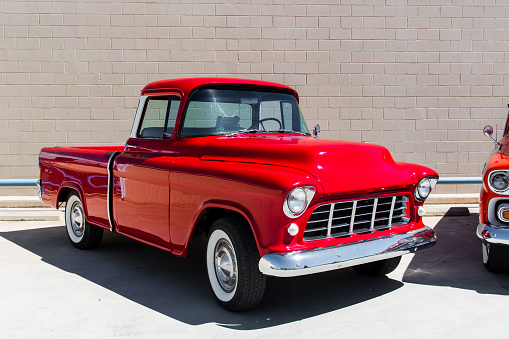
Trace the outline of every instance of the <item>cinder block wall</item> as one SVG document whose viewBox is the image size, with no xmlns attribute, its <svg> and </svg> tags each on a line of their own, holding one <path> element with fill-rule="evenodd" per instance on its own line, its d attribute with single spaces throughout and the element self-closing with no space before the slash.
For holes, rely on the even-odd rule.
<svg viewBox="0 0 509 339">
<path fill-rule="evenodd" d="M 280 82 L 297 89 L 301 96 L 301 106 L 310 126 L 321 124 L 322 137 L 378 143 L 387 146 L 396 160 L 420 163 L 435 168 L 442 176 L 479 176 L 488 153 L 493 147 L 482 134 L 482 127 L 489 123 L 502 129 L 507 113 L 505 106 L 509 101 L 509 8 L 506 0 L 368 0 L 300 1 L 254 0 L 231 4 L 229 0 L 149 1 L 42 1 L 4 0 L 0 4 L 0 178 L 34 178 L 38 176 L 37 157 L 40 147 L 56 145 L 101 145 L 122 144 L 128 136 L 140 90 L 148 82 L 165 78 L 196 76 L 220 76 L 252 78 Z M 440 192 L 477 192 L 478 185 L 439 187 Z M 2 195 L 34 192 L 30 189 L 1 189 Z"/>
</svg>

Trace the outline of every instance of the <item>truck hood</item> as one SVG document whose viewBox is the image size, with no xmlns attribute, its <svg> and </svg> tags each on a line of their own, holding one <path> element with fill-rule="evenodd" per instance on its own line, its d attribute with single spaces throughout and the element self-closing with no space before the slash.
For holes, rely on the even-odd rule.
<svg viewBox="0 0 509 339">
<path fill-rule="evenodd" d="M 284 166 L 303 170 L 314 176 L 322 184 L 325 194 L 338 194 L 386 190 L 407 187 L 413 184 L 414 180 L 407 164 L 395 162 L 387 149 L 381 146 L 363 143 L 322 139 L 306 137 L 276 134 L 258 134 L 254 135 L 238 135 L 227 137 L 212 138 L 205 144 L 200 159 L 205 160 L 228 161 Z"/>
</svg>

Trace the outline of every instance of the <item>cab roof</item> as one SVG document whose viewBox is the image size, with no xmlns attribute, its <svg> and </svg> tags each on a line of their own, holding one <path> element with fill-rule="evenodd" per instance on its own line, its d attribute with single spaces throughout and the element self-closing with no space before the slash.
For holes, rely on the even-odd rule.
<svg viewBox="0 0 509 339">
<path fill-rule="evenodd" d="M 287 86 L 281 84 L 263 81 L 233 78 L 220 78 L 209 77 L 205 78 L 192 78 L 170 79 L 163 80 L 152 82 L 145 86 L 141 92 L 142 95 L 147 95 L 161 92 L 176 91 L 182 92 L 187 97 L 191 92 L 200 87 L 220 86 L 229 87 L 227 86 L 242 87 L 255 87 L 259 89 L 263 88 L 268 89 L 275 89 L 280 91 L 289 92 L 295 96 L 298 100 L 298 95 L 295 90 Z"/>
</svg>

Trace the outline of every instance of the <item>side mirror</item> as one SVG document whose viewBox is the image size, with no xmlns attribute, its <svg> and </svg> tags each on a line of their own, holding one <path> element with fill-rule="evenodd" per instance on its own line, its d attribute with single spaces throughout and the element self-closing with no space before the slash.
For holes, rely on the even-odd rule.
<svg viewBox="0 0 509 339">
<path fill-rule="evenodd" d="M 313 133 L 314 138 L 318 138 L 318 134 L 320 133 L 320 126 L 317 124 L 314 126 Z"/>
<path fill-rule="evenodd" d="M 483 133 L 484 135 L 489 137 L 497 146 L 501 146 L 501 143 L 494 139 L 492 135 L 493 134 L 493 130 L 492 126 L 488 125 L 486 125 L 483 130 Z"/>
<path fill-rule="evenodd" d="M 493 133 L 493 129 L 492 126 L 488 125 L 486 125 L 483 130 L 483 134 L 486 136 L 491 137 Z"/>
</svg>

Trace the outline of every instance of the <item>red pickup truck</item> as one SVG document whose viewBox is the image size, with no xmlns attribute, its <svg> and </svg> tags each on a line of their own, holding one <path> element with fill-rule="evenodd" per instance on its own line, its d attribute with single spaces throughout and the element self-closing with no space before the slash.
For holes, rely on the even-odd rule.
<svg viewBox="0 0 509 339">
<path fill-rule="evenodd" d="M 396 268 L 402 255 L 435 245 L 436 239 L 434 231 L 422 223 L 423 204 L 438 178 L 437 172 L 422 166 L 394 161 L 385 147 L 363 143 L 320 139 L 318 125 L 311 136 L 298 104 L 299 96 L 291 87 L 262 81 L 218 78 L 194 78 L 156 81 L 143 88 L 130 136 L 125 145 L 116 147 L 54 147 L 41 149 L 40 158 L 40 189 L 42 201 L 54 208 L 65 202 L 65 222 L 69 240 L 77 248 L 88 249 L 99 245 L 104 228 L 184 257 L 194 234 L 201 233 L 208 235 L 206 257 L 209 280 L 216 299 L 226 309 L 238 311 L 256 307 L 264 294 L 266 276 L 293 277 L 354 266 L 358 272 L 375 276 L 387 274 Z"/>
</svg>

